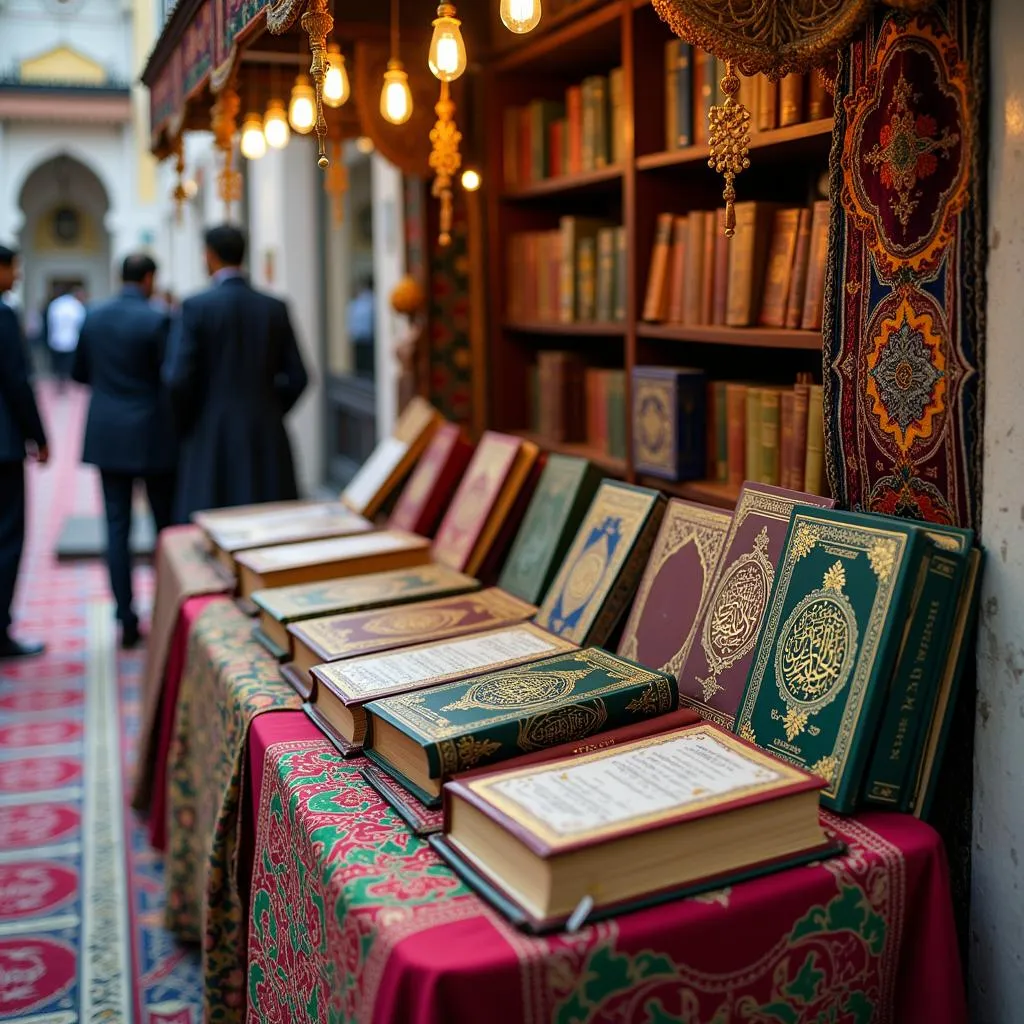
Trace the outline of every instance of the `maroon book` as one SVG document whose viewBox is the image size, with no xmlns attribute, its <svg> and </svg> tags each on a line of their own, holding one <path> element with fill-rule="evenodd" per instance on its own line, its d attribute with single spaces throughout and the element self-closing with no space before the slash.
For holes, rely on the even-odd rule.
<svg viewBox="0 0 1024 1024">
<path fill-rule="evenodd" d="M 470 460 L 473 448 L 457 424 L 446 423 L 439 427 L 404 488 L 388 521 L 389 528 L 400 529 L 431 538 Z"/>
<path fill-rule="evenodd" d="M 488 586 L 496 584 L 504 564 L 505 558 L 518 532 L 547 461 L 547 452 L 540 451 L 536 460 L 509 513 L 505 518 L 494 541 L 485 556 L 477 575 L 483 585 Z"/>
<path fill-rule="evenodd" d="M 793 507 L 802 504 L 833 508 L 832 499 L 747 481 L 742 488 L 734 513 L 733 520 L 689 654 L 678 676 L 680 703 L 695 710 L 704 718 L 731 729 L 743 694 L 758 635 L 785 542 Z"/>
</svg>

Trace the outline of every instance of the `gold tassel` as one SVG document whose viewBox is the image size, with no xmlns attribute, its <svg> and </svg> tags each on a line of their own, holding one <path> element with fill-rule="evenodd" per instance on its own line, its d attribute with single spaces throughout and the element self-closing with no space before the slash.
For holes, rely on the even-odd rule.
<svg viewBox="0 0 1024 1024">
<path fill-rule="evenodd" d="M 452 182 L 461 165 L 459 146 L 462 136 L 454 120 L 455 104 L 451 98 L 448 81 L 442 81 L 440 96 L 435 108 L 438 119 L 430 133 L 432 148 L 428 163 L 435 173 L 431 194 L 440 200 L 440 224 L 439 243 L 442 247 L 450 244 L 452 221 Z"/>
<path fill-rule="evenodd" d="M 736 97 L 740 88 L 740 81 L 731 61 L 727 61 L 725 74 L 721 84 L 726 98 L 723 104 L 712 106 L 709 111 L 709 157 L 708 166 L 725 177 L 723 196 L 726 204 L 725 235 L 731 238 L 735 233 L 735 176 L 750 166 L 749 154 L 750 134 L 750 112 Z"/>
</svg>

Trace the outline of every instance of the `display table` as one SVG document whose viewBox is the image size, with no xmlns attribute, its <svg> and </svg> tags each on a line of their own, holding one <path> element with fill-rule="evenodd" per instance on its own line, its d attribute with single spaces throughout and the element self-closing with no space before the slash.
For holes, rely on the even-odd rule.
<svg viewBox="0 0 1024 1024">
<path fill-rule="evenodd" d="M 346 761 L 299 715 L 277 715 L 254 722 L 250 746 L 251 776 L 260 781 L 249 924 L 249 1020 L 264 1022 L 396 1022 L 407 1024 L 509 1024 L 713 1021 L 840 1022 L 963 1024 L 967 1018 L 944 856 L 938 836 L 930 827 L 908 816 L 869 813 L 850 820 L 824 814 L 825 825 L 846 840 L 848 855 L 703 896 L 633 913 L 571 935 L 533 939 L 516 932 L 465 887 L 360 778 L 361 759 Z"/>
</svg>

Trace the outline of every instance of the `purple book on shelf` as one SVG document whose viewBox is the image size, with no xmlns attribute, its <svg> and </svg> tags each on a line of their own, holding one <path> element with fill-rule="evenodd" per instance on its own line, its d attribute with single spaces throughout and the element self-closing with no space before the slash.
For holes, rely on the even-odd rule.
<svg viewBox="0 0 1024 1024">
<path fill-rule="evenodd" d="M 703 718 L 732 729 L 743 694 L 757 639 L 774 580 L 775 571 L 783 551 L 792 510 L 797 504 L 833 508 L 833 499 L 747 481 L 741 491 L 726 542 L 711 582 L 703 616 L 682 669 L 678 674 L 680 705 L 695 709 Z"/>
</svg>

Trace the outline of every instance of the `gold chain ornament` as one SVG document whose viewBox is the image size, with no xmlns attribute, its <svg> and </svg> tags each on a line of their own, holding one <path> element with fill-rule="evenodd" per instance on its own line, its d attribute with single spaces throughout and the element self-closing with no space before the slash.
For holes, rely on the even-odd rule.
<svg viewBox="0 0 1024 1024">
<path fill-rule="evenodd" d="M 310 75 L 314 81 L 316 114 L 315 130 L 318 140 L 318 166 L 322 169 L 329 168 L 329 162 L 326 152 L 326 140 L 328 130 L 324 114 L 323 87 L 329 64 L 327 57 L 327 38 L 333 28 L 333 18 L 327 8 L 327 0 L 312 0 L 308 9 L 301 17 L 301 27 L 308 35 L 312 58 L 310 69 Z"/>
<path fill-rule="evenodd" d="M 732 237 L 735 233 L 735 208 L 736 192 L 734 182 L 736 175 L 750 166 L 749 154 L 751 113 L 736 97 L 740 88 L 740 80 L 731 61 L 727 61 L 725 74 L 721 84 L 725 99 L 723 103 L 714 105 L 709 109 L 709 154 L 708 166 L 725 177 L 723 196 L 726 204 L 725 225 L 725 236 Z"/>
<path fill-rule="evenodd" d="M 450 244 L 453 209 L 452 202 L 452 182 L 460 167 L 462 158 L 459 149 L 462 136 L 454 120 L 455 105 L 450 96 L 449 83 L 442 79 L 439 99 L 435 107 L 438 119 L 430 133 L 432 148 L 428 163 L 435 173 L 431 194 L 440 200 L 440 223 L 439 242 L 442 247 Z"/>
</svg>

